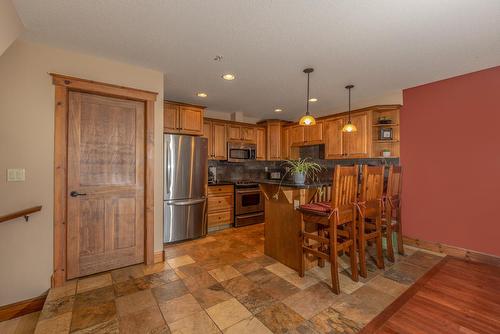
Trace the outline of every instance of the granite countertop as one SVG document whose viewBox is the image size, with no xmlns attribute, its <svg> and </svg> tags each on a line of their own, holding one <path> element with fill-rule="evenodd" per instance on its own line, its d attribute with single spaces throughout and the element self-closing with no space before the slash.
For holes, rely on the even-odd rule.
<svg viewBox="0 0 500 334">
<path fill-rule="evenodd" d="M 217 181 L 215 182 L 210 182 L 209 181 L 208 186 L 212 186 L 229 185 L 233 185 L 236 183 L 232 181 Z"/>
<path fill-rule="evenodd" d="M 282 187 L 289 187 L 307 189 L 321 187 L 319 186 L 331 185 L 333 181 L 318 181 L 314 183 L 297 184 L 292 181 L 288 180 L 284 180 L 282 183 L 280 180 L 260 179 L 255 181 L 258 183 L 264 184 L 279 185 L 280 185 L 280 181 Z"/>
</svg>

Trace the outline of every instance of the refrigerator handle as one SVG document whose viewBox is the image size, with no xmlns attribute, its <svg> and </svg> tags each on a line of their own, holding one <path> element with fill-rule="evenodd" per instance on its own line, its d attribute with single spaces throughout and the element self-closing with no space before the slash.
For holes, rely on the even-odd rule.
<svg viewBox="0 0 500 334">
<path fill-rule="evenodd" d="M 164 164 L 164 168 L 166 171 L 165 175 L 166 181 L 166 194 L 169 194 L 170 192 L 170 182 L 169 178 L 170 174 L 169 157 L 170 153 L 169 148 L 169 142 L 167 142 L 165 146 Z"/>
<path fill-rule="evenodd" d="M 201 198 L 203 199 L 187 200 L 175 200 L 165 201 L 165 203 L 169 205 L 180 206 L 190 205 L 197 204 L 204 202 L 205 202 L 206 198 Z"/>
</svg>

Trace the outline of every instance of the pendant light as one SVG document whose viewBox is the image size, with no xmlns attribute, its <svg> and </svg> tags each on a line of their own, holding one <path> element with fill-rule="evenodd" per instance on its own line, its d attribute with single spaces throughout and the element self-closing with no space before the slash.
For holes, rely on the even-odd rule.
<svg viewBox="0 0 500 334">
<path fill-rule="evenodd" d="M 310 115 L 309 108 L 309 102 L 310 98 L 309 94 L 310 78 L 309 80 L 310 73 L 311 73 L 315 70 L 312 68 L 307 68 L 302 71 L 307 74 L 307 91 L 306 114 L 302 117 L 300 118 L 299 123 L 300 125 L 307 126 L 315 125 L 316 121 L 313 116 Z"/>
<path fill-rule="evenodd" d="M 357 129 L 355 125 L 351 123 L 351 89 L 355 87 L 352 84 L 350 85 L 345 86 L 346 89 L 348 89 L 349 95 L 349 105 L 348 120 L 347 125 L 346 123 L 342 129 L 342 132 L 352 133 L 357 131 Z"/>
</svg>

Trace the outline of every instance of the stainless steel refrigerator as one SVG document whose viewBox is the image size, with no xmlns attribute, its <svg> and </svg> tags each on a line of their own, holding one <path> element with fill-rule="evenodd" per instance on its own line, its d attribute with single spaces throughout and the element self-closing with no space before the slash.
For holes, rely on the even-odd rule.
<svg viewBox="0 0 500 334">
<path fill-rule="evenodd" d="M 164 242 L 167 243 L 196 238 L 207 234 L 206 203 L 207 168 L 208 146 L 206 138 L 184 135 L 164 134 Z"/>
</svg>

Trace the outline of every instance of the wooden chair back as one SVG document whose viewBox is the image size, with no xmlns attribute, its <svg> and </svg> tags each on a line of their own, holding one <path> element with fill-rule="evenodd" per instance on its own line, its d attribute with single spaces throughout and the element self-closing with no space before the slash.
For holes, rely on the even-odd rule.
<svg viewBox="0 0 500 334">
<path fill-rule="evenodd" d="M 389 169 L 388 179 L 387 186 L 387 190 L 386 194 L 387 198 L 391 198 L 394 202 L 395 199 L 396 201 L 400 200 L 401 195 L 402 183 L 402 168 L 401 166 L 397 166 L 391 165 Z"/>
<path fill-rule="evenodd" d="M 331 189 L 332 189 L 331 185 L 324 185 L 320 187 L 318 187 L 318 188 L 310 202 L 310 203 L 327 202 L 331 202 L 332 193 Z"/>
<path fill-rule="evenodd" d="M 384 180 L 384 166 L 373 166 L 363 165 L 362 170 L 362 177 L 360 194 L 359 199 L 360 202 L 368 204 L 370 203 L 373 204 L 376 202 L 382 203 L 381 202 L 383 194 Z"/>
<path fill-rule="evenodd" d="M 351 210 L 356 201 L 358 188 L 358 178 L 359 170 L 358 165 L 350 166 L 341 166 L 337 165 L 335 168 L 333 178 L 333 188 L 331 202 L 332 209 L 337 209 L 341 211 Z"/>
</svg>

